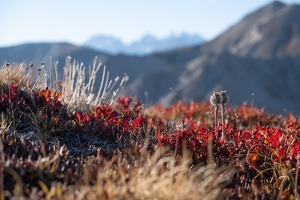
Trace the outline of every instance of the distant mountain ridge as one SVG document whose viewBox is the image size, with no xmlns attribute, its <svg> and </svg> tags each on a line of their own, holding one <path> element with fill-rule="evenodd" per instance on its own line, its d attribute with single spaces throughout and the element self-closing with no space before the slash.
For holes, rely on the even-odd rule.
<svg viewBox="0 0 300 200">
<path fill-rule="evenodd" d="M 215 90 L 227 90 L 230 96 L 232 96 L 231 101 L 232 105 L 240 105 L 244 100 L 251 101 L 251 94 L 254 93 L 256 106 L 266 107 L 268 111 L 282 114 L 285 110 L 300 114 L 300 93 L 298 92 L 300 83 L 299 75 L 300 75 L 300 5 L 289 5 L 275 1 L 246 16 L 239 22 L 217 37 L 213 40 L 200 46 L 188 48 L 171 52 L 165 56 L 184 59 L 189 58 L 181 63 L 181 73 L 178 78 L 176 83 L 173 87 L 178 94 L 171 91 L 166 95 L 162 97 L 158 100 L 167 106 L 179 98 L 187 102 L 193 99 L 209 100 L 210 94 Z M 166 73 L 163 78 L 168 79 L 168 75 Z"/>
<path fill-rule="evenodd" d="M 67 55 L 71 55 L 75 60 L 77 57 L 86 64 L 90 64 L 97 54 L 100 59 L 105 58 L 109 54 L 102 52 L 83 47 L 72 45 L 68 43 L 62 42 L 57 43 L 30 43 L 7 47 L 0 48 L 0 62 L 28 62 L 26 63 L 33 62 L 36 66 L 41 62 L 49 62 L 51 57 L 54 61 L 58 60 L 60 64 L 64 64 L 65 58 Z"/>
<path fill-rule="evenodd" d="M 278 1 L 274 1 L 274 2 L 246 16 L 238 23 L 212 41 L 203 45 L 202 50 L 206 52 L 217 52 L 228 51 L 234 55 L 243 56 L 248 56 L 258 58 L 266 58 L 279 57 L 296 56 L 300 54 L 300 28 L 299 24 L 300 20 L 300 5 L 287 5 Z"/>
<path fill-rule="evenodd" d="M 144 36 L 139 40 L 133 42 L 127 45 L 125 44 L 119 39 L 113 36 L 101 35 L 91 37 L 88 41 L 84 43 L 84 46 L 87 47 L 115 55 L 117 54 L 134 55 L 147 55 L 153 53 L 170 50 L 173 49 L 202 44 L 204 40 L 201 36 L 194 34 L 181 33 L 183 34 L 177 35 L 173 34 L 167 37 L 162 39 L 158 39 L 154 36 L 149 34 Z"/>
</svg>

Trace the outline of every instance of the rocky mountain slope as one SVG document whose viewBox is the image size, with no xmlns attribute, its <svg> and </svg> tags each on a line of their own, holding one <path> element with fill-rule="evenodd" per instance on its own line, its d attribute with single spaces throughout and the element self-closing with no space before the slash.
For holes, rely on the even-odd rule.
<svg viewBox="0 0 300 200">
<path fill-rule="evenodd" d="M 246 16 L 238 23 L 212 41 L 203 45 L 202 49 L 206 52 L 217 52 L 228 51 L 235 55 L 258 58 L 287 57 L 300 55 L 300 25 L 299 27 L 300 19 L 300 5 L 287 5 L 277 1 L 274 2 Z"/>
<path fill-rule="evenodd" d="M 210 94 L 215 90 L 227 90 L 231 98 L 230 105 L 238 105 L 246 101 L 249 103 L 252 101 L 252 94 L 254 93 L 254 101 L 256 106 L 265 107 L 270 113 L 285 113 L 291 111 L 300 115 L 300 96 L 299 89 L 300 81 L 298 77 L 300 73 L 300 5 L 286 5 L 276 1 L 248 15 L 238 23 L 216 38 L 209 42 L 199 46 L 181 49 L 160 54 L 167 62 L 166 67 L 161 71 L 154 74 L 143 74 L 130 88 L 132 93 L 136 93 L 142 96 L 146 86 L 151 92 L 148 93 L 150 99 L 154 99 L 160 102 L 164 105 L 168 105 L 173 102 L 180 99 L 187 102 L 193 99 L 205 101 L 209 100 Z M 166 95 L 160 95 L 168 90 Z M 174 89 L 169 90 L 170 86 Z"/>
</svg>

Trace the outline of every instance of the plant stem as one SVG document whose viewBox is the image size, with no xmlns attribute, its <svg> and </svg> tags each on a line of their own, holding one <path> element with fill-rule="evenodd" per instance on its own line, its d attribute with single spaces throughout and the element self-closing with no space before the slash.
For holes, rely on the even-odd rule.
<svg viewBox="0 0 300 200">
<path fill-rule="evenodd" d="M 208 164 L 214 164 L 213 148 L 213 138 L 214 138 L 212 134 L 210 134 L 208 140 L 207 152 L 208 154 Z"/>
<path fill-rule="evenodd" d="M 217 104 L 215 107 L 215 134 L 217 137 L 218 133 L 218 112 L 219 108 Z"/>
<path fill-rule="evenodd" d="M 228 139 L 226 135 L 225 134 L 224 130 L 225 124 L 225 120 L 224 115 L 226 111 L 225 110 L 225 105 L 223 104 L 221 105 L 222 109 L 221 115 L 222 119 L 222 134 L 221 139 L 225 141 L 226 143 L 228 140 Z"/>
<path fill-rule="evenodd" d="M 4 160 L 4 156 L 3 147 L 2 138 L 0 138 L 0 200 L 4 200 L 5 199 L 4 196 L 4 175 L 3 173 L 4 169 L 4 165 L 5 161 Z"/>
<path fill-rule="evenodd" d="M 295 199 L 299 199 L 299 195 L 297 191 L 298 181 L 299 172 L 300 162 L 300 154 L 298 154 L 297 158 L 296 169 L 295 178 L 294 189 Z"/>
<path fill-rule="evenodd" d="M 208 152 L 208 164 L 212 164 L 214 163 L 213 148 L 213 138 L 214 138 L 212 134 L 211 134 L 208 139 L 207 154 Z M 219 108 L 217 104 L 215 107 L 214 105 L 215 109 L 215 136 L 217 136 L 218 132 L 218 112 Z"/>
</svg>

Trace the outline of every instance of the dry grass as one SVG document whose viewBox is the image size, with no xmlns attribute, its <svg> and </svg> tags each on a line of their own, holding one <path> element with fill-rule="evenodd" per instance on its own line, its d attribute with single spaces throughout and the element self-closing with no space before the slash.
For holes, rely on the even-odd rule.
<svg viewBox="0 0 300 200">
<path fill-rule="evenodd" d="M 7 63 L 1 68 L 0 69 L 0 86 L 12 84 L 10 83 L 13 82 L 14 82 L 18 84 L 19 85 L 26 86 L 29 80 L 28 81 L 28 76 L 25 75 L 26 72 L 24 64 L 17 64 L 19 65 L 14 64 L 12 65 Z"/>
<path fill-rule="evenodd" d="M 64 199 L 175 199 L 202 199 L 206 200 L 211 199 L 222 199 L 222 189 L 230 182 L 235 170 L 232 165 L 224 166 L 216 169 L 214 165 L 200 166 L 191 166 L 191 158 L 187 153 L 180 159 L 175 159 L 174 157 L 166 156 L 167 149 L 160 148 L 151 156 L 147 155 L 142 155 L 140 160 L 129 161 L 121 155 L 113 160 L 105 163 L 103 168 L 99 169 L 95 186 L 81 185 L 70 187 L 64 195 Z M 91 176 L 86 169 L 85 177 Z"/>
<path fill-rule="evenodd" d="M 101 105 L 107 103 L 112 104 L 116 95 L 123 84 L 128 80 L 128 76 L 125 74 L 117 87 L 117 83 L 119 82 L 119 77 L 116 77 L 113 81 L 109 79 L 109 72 L 107 71 L 105 66 L 103 67 L 102 76 L 101 82 L 98 89 L 95 93 L 95 84 L 99 70 L 102 65 L 97 62 L 97 57 L 94 59 L 92 67 L 89 67 L 89 73 L 86 77 L 86 70 L 83 64 L 75 61 L 71 64 L 71 58 L 67 56 L 66 60 L 66 64 L 64 70 L 64 78 L 61 84 L 61 89 L 64 95 L 63 94 L 62 102 L 67 105 L 71 111 L 78 110 L 83 111 L 88 110 L 97 105 Z M 57 66 L 53 67 L 49 68 L 55 71 L 57 71 Z M 56 84 L 56 89 L 60 89 L 58 84 Z M 56 72 L 56 79 L 58 77 Z M 59 82 L 57 79 L 55 83 Z M 85 80 L 87 76 L 88 80 Z"/>
<path fill-rule="evenodd" d="M 4 160 L 5 162 L 4 158 L 3 147 L 2 140 L 0 137 L 0 200 L 4 200 L 4 179 L 3 175 L 4 169 Z"/>
<path fill-rule="evenodd" d="M 128 78 L 126 73 L 122 78 L 116 77 L 112 80 L 110 80 L 109 71 L 106 70 L 106 66 L 102 66 L 100 62 L 97 61 L 97 56 L 93 61 L 93 65 L 86 69 L 84 65 L 75 60 L 71 63 L 71 57 L 66 57 L 66 61 L 64 69 L 63 80 L 59 80 L 58 71 L 58 63 L 51 61 L 49 67 L 49 74 L 47 74 L 43 63 L 38 67 L 22 64 L 4 64 L 2 68 L 0 68 L 0 86 L 9 85 L 13 82 L 21 88 L 27 91 L 32 91 L 36 89 L 44 89 L 47 87 L 52 90 L 58 91 L 62 91 L 64 95 L 60 98 L 61 102 L 68 106 L 69 110 L 73 111 L 77 110 L 84 111 L 88 110 L 97 105 L 112 104 L 121 87 L 127 82 Z M 101 78 L 101 82 L 99 86 L 95 85 L 97 77 L 99 74 L 101 66 L 103 69 L 102 74 L 100 72 Z M 88 74 L 85 73 L 88 71 Z"/>
</svg>

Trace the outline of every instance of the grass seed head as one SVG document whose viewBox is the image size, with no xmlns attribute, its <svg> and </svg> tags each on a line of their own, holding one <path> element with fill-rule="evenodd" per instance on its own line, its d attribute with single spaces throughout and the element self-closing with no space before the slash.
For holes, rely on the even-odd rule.
<svg viewBox="0 0 300 200">
<path fill-rule="evenodd" d="M 219 93 L 221 97 L 221 104 L 225 104 L 229 102 L 229 98 L 227 94 L 226 95 L 226 90 L 222 91 L 222 89 Z"/>
<path fill-rule="evenodd" d="M 216 107 L 217 106 L 222 102 L 222 97 L 219 92 L 213 92 L 212 96 L 210 97 L 210 101 L 212 105 Z"/>
</svg>

